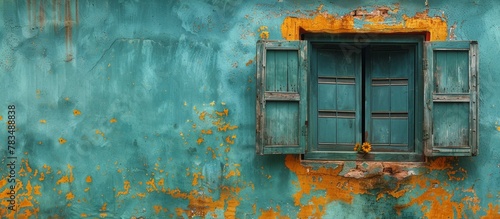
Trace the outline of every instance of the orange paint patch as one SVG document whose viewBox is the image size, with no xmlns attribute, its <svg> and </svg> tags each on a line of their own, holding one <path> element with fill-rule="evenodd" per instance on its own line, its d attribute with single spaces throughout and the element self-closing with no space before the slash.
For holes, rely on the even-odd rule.
<svg viewBox="0 0 500 219">
<path fill-rule="evenodd" d="M 198 179 L 199 175 L 197 173 L 193 173 L 193 177 L 192 186 L 197 186 L 198 184 Z"/>
<path fill-rule="evenodd" d="M 199 145 L 204 142 L 204 139 L 200 137 L 200 138 L 197 139 L 197 144 Z"/>
<path fill-rule="evenodd" d="M 199 115 L 199 119 L 201 120 L 205 120 L 205 117 L 207 113 L 204 111 Z"/>
<path fill-rule="evenodd" d="M 93 182 L 92 181 L 92 178 L 89 174 L 86 178 L 86 182 L 89 183 Z"/>
<path fill-rule="evenodd" d="M 150 179 L 150 180 L 146 182 L 146 185 L 150 186 L 145 189 L 149 192 L 158 191 L 158 190 L 155 183 L 155 179 L 153 178 Z"/>
<path fill-rule="evenodd" d="M 106 211 L 107 211 L 107 203 L 105 203 L 101 206 L 100 210 L 101 212 Z"/>
<path fill-rule="evenodd" d="M 226 124 L 218 126 L 218 131 L 221 131 L 226 132 L 228 130 L 233 130 L 238 128 L 238 126 L 231 126 L 231 124 L 230 123 L 226 123 Z"/>
<path fill-rule="evenodd" d="M 77 116 L 81 115 L 81 111 L 80 111 L 76 109 L 73 110 L 73 115 L 76 116 Z"/>
<path fill-rule="evenodd" d="M 232 141 L 230 136 L 227 136 L 225 139 L 228 144 L 234 144 L 234 140 L 233 139 Z"/>
<path fill-rule="evenodd" d="M 293 195 L 295 205 L 300 206 L 301 210 L 300 215 L 304 216 L 309 215 L 313 215 L 318 218 L 322 217 L 327 204 L 334 201 L 339 201 L 351 204 L 353 200 L 354 194 L 366 194 L 370 193 L 370 190 L 380 183 L 379 178 L 375 177 L 362 179 L 348 178 L 338 175 L 342 170 L 342 166 L 332 168 L 320 167 L 316 169 L 302 165 L 298 157 L 293 155 L 288 155 L 285 159 L 285 166 L 297 175 L 298 181 L 292 183 L 300 189 L 297 193 Z M 308 195 L 313 191 L 324 191 L 325 195 L 320 197 L 312 197 L 313 203 L 302 204 L 302 199 L 304 195 Z"/>
<path fill-rule="evenodd" d="M 75 198 L 74 194 L 71 192 L 70 192 L 66 194 L 66 198 L 67 200 L 71 200 Z"/>
<path fill-rule="evenodd" d="M 129 194 L 130 184 L 130 182 L 126 180 L 125 179 L 123 187 L 124 189 L 123 191 L 119 191 L 116 196 L 117 197 L 122 195 L 126 195 Z"/>
<path fill-rule="evenodd" d="M 452 157 L 439 157 L 435 159 L 430 161 L 429 168 L 431 170 L 440 170 L 451 169 L 453 168 L 451 163 L 457 160 L 456 158 Z"/>
<path fill-rule="evenodd" d="M 68 141 L 67 140 L 61 137 L 58 139 L 58 140 L 60 144 L 64 144 Z"/>
<path fill-rule="evenodd" d="M 117 121 L 117 119 L 115 118 L 113 118 L 108 121 L 111 123 L 116 123 Z"/>
<path fill-rule="evenodd" d="M 163 211 L 163 212 L 167 212 L 169 210 L 165 208 L 164 208 L 160 205 L 154 205 L 153 208 L 155 212 L 155 214 L 158 214 Z"/>
<path fill-rule="evenodd" d="M 218 112 L 218 111 L 215 112 L 217 115 L 222 117 L 223 116 L 228 116 L 229 109 L 228 111 L 228 109 L 224 109 L 222 112 Z"/>
<path fill-rule="evenodd" d="M 419 33 L 426 32 L 430 33 L 430 40 L 446 40 L 447 34 L 447 23 L 442 17 L 429 17 L 427 10 L 423 12 L 419 13 L 412 17 L 406 15 L 402 15 L 402 22 L 387 22 L 394 17 L 398 10 L 394 9 L 392 14 L 374 14 L 366 16 L 356 16 L 351 13 L 341 16 L 331 15 L 318 10 L 312 14 L 313 18 L 295 17 L 286 17 L 281 26 L 282 37 L 287 40 L 300 40 L 301 31 L 312 33 L 330 33 L 334 34 L 339 33 Z M 359 28 L 355 28 L 355 19 L 363 19 L 368 23 Z"/>
<path fill-rule="evenodd" d="M 41 119 L 39 122 L 42 124 L 46 124 L 48 122 L 44 119 Z"/>
<path fill-rule="evenodd" d="M 204 134 L 210 135 L 213 134 L 212 130 L 210 129 L 206 130 L 202 130 L 201 133 Z"/>
<path fill-rule="evenodd" d="M 246 64 L 246 66 L 250 66 L 253 62 L 253 60 L 249 60 Z"/>
<path fill-rule="evenodd" d="M 69 170 L 69 175 L 66 175 L 60 178 L 56 183 L 58 185 L 64 183 L 70 183 L 74 181 L 73 171 L 72 173 L 73 166 L 72 166 L 68 164 L 67 166 Z"/>
<path fill-rule="evenodd" d="M 225 206 L 227 206 L 225 213 L 225 218 L 233 218 L 232 216 L 236 211 L 237 207 L 240 203 L 236 195 L 240 192 L 240 188 L 233 188 L 223 186 L 225 187 L 221 187 L 221 194 L 219 200 L 213 200 L 211 196 L 201 195 L 198 191 L 194 190 L 189 193 L 183 193 L 177 190 L 169 190 L 168 194 L 171 194 L 171 191 L 176 191 L 174 198 L 178 197 L 179 198 L 188 199 L 189 203 L 186 209 L 176 208 L 176 213 L 178 217 L 182 217 L 185 213 L 189 218 L 196 217 L 200 217 L 204 218 L 209 212 L 213 212 L 217 209 L 225 209 Z"/>
<path fill-rule="evenodd" d="M 493 205 L 492 203 L 488 203 L 488 209 L 486 211 L 486 215 L 480 218 L 483 219 L 496 219 L 500 218 L 500 205 Z"/>
</svg>

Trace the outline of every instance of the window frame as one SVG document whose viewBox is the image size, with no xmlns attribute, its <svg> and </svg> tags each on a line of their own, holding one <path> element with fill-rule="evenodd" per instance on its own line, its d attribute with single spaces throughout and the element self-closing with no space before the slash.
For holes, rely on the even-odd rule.
<svg viewBox="0 0 500 219">
<path fill-rule="evenodd" d="M 344 46 L 347 49 L 356 49 L 361 50 L 367 46 L 374 45 L 395 45 L 410 46 L 414 48 L 414 76 L 414 104 L 413 108 L 414 115 L 413 134 L 414 138 L 413 143 L 413 151 L 401 152 L 390 151 L 378 152 L 371 152 L 367 154 L 360 154 L 353 150 L 347 151 L 314 151 L 317 140 L 312 137 L 308 137 L 308 143 L 306 147 L 306 153 L 301 157 L 305 160 L 325 160 L 346 161 L 351 160 L 374 161 L 396 161 L 421 162 L 425 160 L 422 141 L 423 133 L 423 83 L 424 79 L 423 74 L 423 44 L 425 40 L 425 35 L 404 35 L 382 34 L 306 34 L 301 38 L 308 42 L 309 53 L 309 60 L 314 60 L 315 50 L 315 46 L 332 44 Z M 317 100 L 312 89 L 316 88 L 312 79 L 313 65 L 310 65 L 308 83 L 308 115 L 309 121 L 308 132 L 308 136 L 314 136 L 317 131 L 313 110 L 315 110 L 314 101 L 318 101 Z M 355 121 L 362 124 L 366 121 Z M 360 62 L 366 57 L 362 56 Z M 357 68 L 365 68 L 362 65 Z"/>
<path fill-rule="evenodd" d="M 325 156 L 325 152 L 318 153 L 312 156 L 308 155 L 308 160 L 335 161 L 357 160 L 362 161 L 425 161 L 425 157 L 436 156 L 474 156 L 478 155 L 479 139 L 479 54 L 477 41 L 425 41 L 429 38 L 419 33 L 412 34 L 402 33 L 398 35 L 390 34 L 381 34 L 359 33 L 357 34 L 315 34 L 307 40 L 292 41 L 282 40 L 261 40 L 257 41 L 256 106 L 256 152 L 261 155 L 270 154 L 301 154 L 304 159 L 304 154 L 311 154 L 308 150 L 310 146 L 309 104 L 310 82 L 309 78 L 310 47 L 312 42 L 342 43 L 351 42 L 357 46 L 369 43 L 406 43 L 417 38 L 416 55 L 415 88 L 420 90 L 415 92 L 415 129 L 415 148 L 421 147 L 411 153 L 405 153 L 391 152 L 387 155 L 378 155 L 374 152 L 367 154 L 358 154 L 354 151 L 348 152 L 349 156 Z M 284 71 L 298 72 L 298 91 L 276 91 L 266 89 L 266 54 L 268 50 L 277 50 L 294 51 L 298 58 L 295 62 L 299 63 Z M 285 124 L 295 124 L 294 132 L 282 132 L 283 125 L 278 120 L 279 127 L 266 127 L 266 119 L 273 119 L 266 117 L 266 105 L 267 101 L 289 102 L 293 101 L 299 105 L 299 109 L 289 112 L 284 108 L 286 116 L 283 120 Z M 464 86 L 460 80 L 468 80 L 469 91 L 465 90 L 457 95 L 453 93 L 435 93 L 433 78 L 436 74 L 444 77 L 447 82 L 452 77 L 451 86 Z M 455 50 L 466 51 L 468 56 L 458 55 L 450 61 L 434 64 L 433 57 L 435 49 L 453 55 Z M 293 145 L 281 144 L 267 144 L 266 139 L 277 137 L 293 138 L 298 134 L 301 141 Z M 446 103 L 463 102 L 469 103 L 469 111 L 462 113 L 464 106 L 458 107 L 450 103 L 449 107 L 434 110 L 434 102 Z M 450 126 L 455 136 L 446 134 L 444 137 L 438 133 L 439 142 L 433 142 L 435 131 L 448 130 Z M 464 138 L 457 149 L 455 139 L 459 133 L 467 134 L 468 142 Z M 433 117 L 437 110 L 439 121 L 434 121 Z M 440 72 L 439 68 L 448 69 L 445 73 Z M 459 117 L 466 113 L 470 118 Z M 284 83 L 281 79 L 274 83 L 280 84 Z M 287 59 L 278 58 L 280 63 Z M 465 69 L 466 61 L 469 67 Z M 274 137 L 277 130 L 279 135 Z M 290 118 L 291 113 L 296 116 Z M 460 121 L 460 125 L 453 122 Z M 278 73 L 287 75 L 288 73 Z M 276 106 L 270 107 L 276 109 Z"/>
</svg>

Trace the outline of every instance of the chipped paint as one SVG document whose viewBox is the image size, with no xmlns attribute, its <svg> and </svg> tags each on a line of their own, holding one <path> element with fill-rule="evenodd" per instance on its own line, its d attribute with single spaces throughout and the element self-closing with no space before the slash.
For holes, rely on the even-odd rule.
<svg viewBox="0 0 500 219">
<path fill-rule="evenodd" d="M 412 17 L 405 14 L 402 15 L 399 22 L 388 22 L 392 17 L 396 17 L 397 9 L 386 9 L 394 11 L 390 14 L 369 13 L 369 15 L 365 12 L 360 16 L 355 14 L 361 11 L 356 10 L 354 14 L 350 13 L 342 16 L 337 16 L 322 12 L 319 10 L 315 12 L 315 16 L 311 18 L 286 17 L 281 26 L 282 37 L 287 40 L 299 40 L 301 31 L 313 33 L 330 33 L 334 34 L 345 33 L 417 33 L 428 32 L 430 36 L 430 40 L 446 40 L 447 34 L 447 23 L 445 19 L 437 16 L 430 17 L 427 10 L 417 13 Z M 357 19 L 363 20 L 366 24 L 359 28 L 356 28 L 355 21 Z"/>
</svg>

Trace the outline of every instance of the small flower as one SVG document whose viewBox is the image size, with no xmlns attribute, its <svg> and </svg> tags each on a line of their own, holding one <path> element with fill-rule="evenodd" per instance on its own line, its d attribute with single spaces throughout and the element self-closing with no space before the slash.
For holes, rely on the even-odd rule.
<svg viewBox="0 0 500 219">
<path fill-rule="evenodd" d="M 371 144 L 368 142 L 364 142 L 361 147 L 361 150 L 365 153 L 367 153 L 371 151 Z"/>
<path fill-rule="evenodd" d="M 361 148 L 361 144 L 360 143 L 356 143 L 354 149 L 354 151 L 358 151 L 359 152 Z"/>
</svg>

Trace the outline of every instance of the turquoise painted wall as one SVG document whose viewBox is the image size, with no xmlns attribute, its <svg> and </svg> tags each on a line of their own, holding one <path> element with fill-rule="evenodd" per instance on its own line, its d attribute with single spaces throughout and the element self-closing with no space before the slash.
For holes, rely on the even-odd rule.
<svg viewBox="0 0 500 219">
<path fill-rule="evenodd" d="M 500 113 L 500 84 L 498 59 L 500 48 L 500 4 L 495 0 L 426 1 L 396 0 L 345 1 L 240 1 L 213 0 L 207 1 L 149 1 L 127 0 L 107 1 L 61 0 L 0 1 L 0 116 L 5 128 L 0 134 L 0 193 L 2 218 L 166 218 L 170 217 L 239 218 L 393 218 L 397 217 L 416 218 L 500 218 Z M 391 10 L 383 21 L 355 17 L 353 31 L 363 30 L 365 24 L 395 25 L 404 23 L 404 16 L 417 18 L 428 9 L 428 15 L 421 20 L 436 17 L 447 24 L 446 35 L 457 40 L 478 40 L 480 48 L 480 155 L 476 157 L 431 159 L 423 164 L 354 163 L 300 163 L 295 156 L 255 156 L 255 42 L 262 38 L 283 39 L 281 27 L 286 17 L 309 19 L 320 16 L 342 18 L 358 8 L 369 12 L 380 6 L 388 6 Z M 15 111 L 15 149 L 8 147 L 9 116 Z"/>
</svg>

